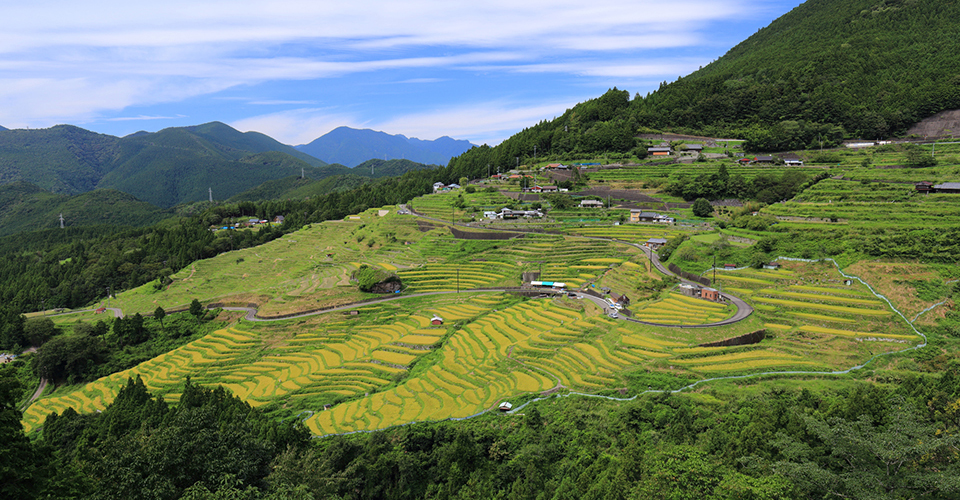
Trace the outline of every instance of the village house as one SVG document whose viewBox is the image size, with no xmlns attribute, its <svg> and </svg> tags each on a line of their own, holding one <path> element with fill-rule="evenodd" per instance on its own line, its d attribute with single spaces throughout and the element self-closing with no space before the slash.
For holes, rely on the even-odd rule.
<svg viewBox="0 0 960 500">
<path fill-rule="evenodd" d="M 764 269 L 777 270 L 781 267 L 779 263 L 775 262 L 771 262 L 767 263 L 762 266 Z"/>
<path fill-rule="evenodd" d="M 543 218 L 543 213 L 539 209 L 535 210 L 512 210 L 508 208 L 503 208 L 499 214 L 497 214 L 497 218 L 504 219 L 531 218 Z"/>
<path fill-rule="evenodd" d="M 598 200 L 582 200 L 579 205 L 580 208 L 603 208 L 603 202 Z"/>
<path fill-rule="evenodd" d="M 654 250 L 658 249 L 667 244 L 667 238 L 649 238 L 645 244 L 645 246 Z"/>
<path fill-rule="evenodd" d="M 652 156 L 669 156 L 671 151 L 670 147 L 648 147 L 647 152 Z"/>
<path fill-rule="evenodd" d="M 678 286 L 682 294 L 690 297 L 699 298 L 706 300 L 718 302 L 722 300 L 722 296 L 718 290 L 707 287 L 702 287 L 686 283 L 682 283 Z"/>
<path fill-rule="evenodd" d="M 631 209 L 629 222 L 651 222 L 665 224 L 672 224 L 676 221 L 674 218 L 665 216 L 655 212 L 646 212 L 640 209 Z"/>
</svg>

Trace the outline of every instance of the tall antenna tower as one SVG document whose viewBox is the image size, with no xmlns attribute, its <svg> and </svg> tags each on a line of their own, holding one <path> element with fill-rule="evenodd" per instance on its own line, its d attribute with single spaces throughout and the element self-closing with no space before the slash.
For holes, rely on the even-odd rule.
<svg viewBox="0 0 960 500">
<path fill-rule="evenodd" d="M 212 187 L 208 187 L 209 199 L 210 202 L 213 202 L 212 189 Z"/>
<path fill-rule="evenodd" d="M 62 213 L 59 214 L 60 228 L 63 229 L 64 227 L 64 218 L 62 214 Z"/>
</svg>

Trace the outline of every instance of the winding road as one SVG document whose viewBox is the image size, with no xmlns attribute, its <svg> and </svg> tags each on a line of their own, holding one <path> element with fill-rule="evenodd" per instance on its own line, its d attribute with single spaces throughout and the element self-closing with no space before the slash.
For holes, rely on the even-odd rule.
<svg viewBox="0 0 960 500">
<path fill-rule="evenodd" d="M 653 326 L 673 328 L 706 328 L 729 325 L 743 320 L 750 316 L 754 310 L 751 306 L 738 297 L 725 293 L 722 296 L 729 300 L 737 309 L 736 313 L 731 317 L 721 321 L 696 325 L 682 325 L 647 322 L 623 316 L 618 317 L 623 320 Z M 650 248 L 639 244 L 614 239 L 598 237 L 579 236 L 583 238 L 610 242 L 632 246 L 640 249 L 660 272 L 665 275 L 677 278 L 682 283 L 698 286 L 700 285 L 676 275 L 663 266 L 658 257 Z M 587 298 L 607 313 L 610 305 L 602 298 L 586 294 L 575 292 L 580 298 Z M 419 214 L 404 204 L 399 206 L 399 210 L 406 212 L 416 217 L 445 224 L 451 223 Z M 469 292 L 472 290 L 464 290 Z"/>
</svg>

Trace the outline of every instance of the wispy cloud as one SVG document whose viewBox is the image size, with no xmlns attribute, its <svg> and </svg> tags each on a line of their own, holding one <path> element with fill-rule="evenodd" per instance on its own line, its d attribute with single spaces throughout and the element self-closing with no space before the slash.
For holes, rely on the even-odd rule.
<svg viewBox="0 0 960 500">
<path fill-rule="evenodd" d="M 150 3 L 121 0 L 95 0 L 57 3 L 56 9 L 44 2 L 6 4 L 0 26 L 0 114 L 0 124 L 42 126 L 60 122 L 160 120 L 184 115 L 183 110 L 143 108 L 282 82 L 341 81 L 345 88 L 355 88 L 369 78 L 425 89 L 420 107 L 436 111 L 376 113 L 374 103 L 366 113 L 319 109 L 337 96 L 326 99 L 260 88 L 250 92 L 261 97 L 215 96 L 245 105 L 306 108 L 233 120 L 249 128 L 256 124 L 291 142 L 314 139 L 309 135 L 339 119 L 344 124 L 378 123 L 406 134 L 462 134 L 475 140 L 497 141 L 531 120 L 563 111 L 563 107 L 547 111 L 547 107 L 573 104 L 553 94 L 544 94 L 541 102 L 489 103 L 475 106 L 425 103 L 436 94 L 454 95 L 459 78 L 499 78 L 503 85 L 517 85 L 510 75 L 549 73 L 568 76 L 633 81 L 685 74 L 705 62 L 692 56 L 666 59 L 660 51 L 694 47 L 710 42 L 712 25 L 783 0 L 600 0 L 490 0 L 486 2 L 365 0 L 330 2 L 227 0 L 172 0 Z M 144 116 L 114 116 L 132 108 Z M 467 120 L 455 113 L 477 113 Z"/>
<path fill-rule="evenodd" d="M 335 128 L 341 126 L 360 128 L 365 126 L 355 116 L 328 108 L 301 108 L 250 117 L 232 122 L 231 126 L 242 131 L 257 131 L 268 135 L 284 143 L 292 145 L 306 144 Z"/>
<path fill-rule="evenodd" d="M 185 118 L 185 115 L 167 116 L 155 116 L 140 115 L 136 116 L 114 117 L 106 119 L 106 121 L 141 121 L 164 120 L 169 120 L 174 119 Z"/>
</svg>

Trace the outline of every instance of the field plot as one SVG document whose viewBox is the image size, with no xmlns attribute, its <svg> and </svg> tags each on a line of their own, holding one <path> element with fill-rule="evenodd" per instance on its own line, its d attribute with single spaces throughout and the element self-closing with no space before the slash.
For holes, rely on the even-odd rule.
<svg viewBox="0 0 960 500">
<path fill-rule="evenodd" d="M 727 318 L 733 313 L 733 308 L 728 305 L 685 296 L 675 293 L 671 293 L 664 299 L 648 304 L 634 310 L 634 318 L 643 321 L 665 324 L 692 325 L 717 322 Z"/>
<path fill-rule="evenodd" d="M 643 243 L 652 238 L 671 238 L 684 233 L 693 234 L 688 230 L 676 227 L 656 224 L 624 224 L 617 226 L 609 225 L 599 226 L 569 227 L 565 231 L 570 234 L 583 236 L 607 238 L 625 241 L 633 243 Z"/>
<path fill-rule="evenodd" d="M 749 300 L 758 306 L 757 313 L 763 318 L 769 332 L 774 332 L 778 343 L 785 349 L 808 349 L 818 344 L 822 346 L 819 357 L 807 357 L 806 361 L 816 361 L 818 365 L 852 363 L 859 355 L 903 349 L 903 344 L 917 343 L 922 339 L 880 299 L 870 292 L 868 288 L 855 280 L 849 285 L 844 285 L 845 279 L 832 265 L 781 261 L 786 271 L 779 280 L 770 275 L 781 271 L 765 272 L 750 269 L 717 273 L 718 285 L 726 289 L 729 284 L 750 291 Z M 726 367 L 738 369 L 744 367 L 739 364 Z"/>
<path fill-rule="evenodd" d="M 784 370 L 832 371 L 858 365 L 876 354 L 902 349 L 919 341 L 912 331 L 861 283 L 848 286 L 831 265 L 785 262 L 782 271 L 718 271 L 718 285 L 749 300 L 758 310 L 743 322 L 720 327 L 683 329 L 652 326 L 608 318 L 592 302 L 564 297 L 528 299 L 501 292 L 466 292 L 469 288 L 519 286 L 522 272 L 540 272 L 541 280 L 566 282 L 569 287 L 614 285 L 618 293 L 636 294 L 638 280 L 648 273 L 641 249 L 617 242 L 567 235 L 527 233 L 513 240 L 459 240 L 445 228 L 419 229 L 416 216 L 389 214 L 380 218 L 374 209 L 347 221 L 324 222 L 257 248 L 228 253 L 182 270 L 168 289 L 156 292 L 151 284 L 117 298 L 127 314 L 188 304 L 191 299 L 261 305 L 261 312 L 280 313 L 366 298 L 347 277 L 363 263 L 398 272 L 410 291 L 456 291 L 462 292 L 411 297 L 359 307 L 357 316 L 337 312 L 267 323 L 239 322 L 125 371 L 79 387 L 64 387 L 32 404 L 23 415 L 25 429 L 35 430 L 49 413 L 70 407 L 90 413 L 109 405 L 128 377 L 141 376 L 149 389 L 176 401 L 186 377 L 204 386 L 222 385 L 251 404 L 286 418 L 307 410 L 315 412 L 304 422 L 315 435 L 377 429 L 408 422 L 467 416 L 495 407 L 498 402 L 556 389 L 627 395 L 646 389 L 645 372 L 682 385 L 703 378 Z M 657 301 L 632 307 L 637 318 L 655 323 L 693 325 L 729 318 L 732 307 L 665 292 Z M 763 329 L 767 336 L 757 344 L 732 347 L 701 347 L 707 343 L 741 336 Z M 611 226 L 592 234 L 620 239 L 646 239 L 645 227 Z M 443 318 L 443 326 L 430 323 L 434 314 Z M 443 204 L 428 195 L 422 202 Z"/>
<path fill-rule="evenodd" d="M 511 269 L 502 264 L 472 263 L 456 264 L 450 263 L 448 264 L 427 264 L 423 266 L 401 271 L 398 274 L 405 286 L 414 292 L 444 291 L 475 288 L 488 287 L 505 284 Z"/>
</svg>

